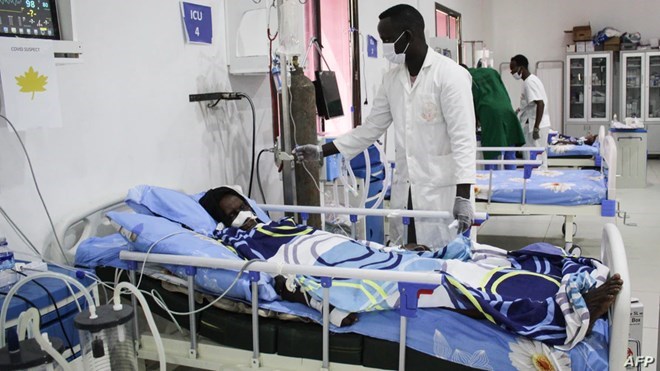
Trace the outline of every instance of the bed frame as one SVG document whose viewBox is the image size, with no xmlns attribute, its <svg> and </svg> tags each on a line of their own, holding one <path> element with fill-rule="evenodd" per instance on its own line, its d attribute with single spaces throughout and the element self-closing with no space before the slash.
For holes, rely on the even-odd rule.
<svg viewBox="0 0 660 371">
<path fill-rule="evenodd" d="M 523 188 L 523 198 L 521 203 L 505 203 L 491 202 L 489 196 L 487 201 L 477 201 L 475 207 L 476 211 L 485 212 L 490 216 L 505 215 L 551 215 L 564 216 L 565 222 L 564 221 L 565 248 L 570 253 L 578 253 L 579 247 L 573 245 L 574 221 L 576 216 L 591 216 L 616 217 L 616 195 L 617 151 L 615 142 L 611 136 L 606 136 L 601 146 L 604 161 L 601 167 L 601 171 L 607 168 L 607 198 L 599 205 L 560 206 L 527 204 L 525 201 L 525 193 Z M 499 160 L 492 160 L 496 162 Z"/>
<path fill-rule="evenodd" d="M 568 157 L 558 156 L 552 157 L 548 156 L 548 167 L 574 168 L 591 167 L 600 167 L 603 156 L 603 139 L 606 135 L 606 131 L 604 126 L 600 126 L 597 140 L 601 143 L 598 155 L 593 157 L 574 157 L 566 156 Z"/>
<path fill-rule="evenodd" d="M 301 358 L 285 357 L 273 354 L 259 353 L 259 318 L 256 305 L 252 305 L 253 351 L 248 351 L 226 347 L 204 340 L 198 342 L 195 321 L 190 321 L 190 339 L 163 336 L 168 363 L 212 370 L 223 369 L 227 367 L 234 369 L 246 369 L 250 368 L 292 370 L 373 370 L 367 367 L 337 363 L 329 364 L 329 318 L 328 301 L 324 300 L 323 310 L 323 356 L 321 361 Z M 289 265 L 275 265 L 271 263 L 254 263 L 249 268 L 251 272 L 310 274 L 330 278 L 342 277 L 380 279 L 413 283 L 412 290 L 409 285 L 407 294 L 402 293 L 402 302 L 407 303 L 400 322 L 401 338 L 399 345 L 399 370 L 405 368 L 407 316 L 413 316 L 416 310 L 417 288 L 440 283 L 439 277 L 423 273 L 409 272 L 388 272 L 342 268 L 308 267 Z M 626 255 L 622 239 L 618 230 L 613 224 L 607 224 L 604 229 L 601 247 L 602 261 L 610 267 L 611 273 L 619 273 L 624 281 L 624 286 L 610 312 L 610 344 L 609 357 L 611 370 L 618 370 L 625 361 L 629 326 L 630 306 L 630 286 Z M 135 262 L 143 262 L 201 267 L 238 269 L 244 263 L 237 261 L 153 254 L 124 251 L 120 255 L 122 259 Z M 157 360 L 158 356 L 153 336 L 149 332 L 142 333 L 138 331 L 140 367 L 145 370 L 144 360 Z M 76 231 L 67 231 L 69 235 L 88 236 L 87 230 L 106 230 L 104 226 L 95 226 L 90 220 L 103 220 L 92 216 L 97 213 L 86 213 L 81 220 L 66 223 Z M 301 212 L 299 208 L 282 205 L 264 205 L 267 210 Z M 189 308 L 195 308 L 193 297 L 194 289 L 192 274 L 188 278 Z M 389 216 L 422 216 L 417 214 L 430 212 L 394 211 Z M 113 202 L 97 211 L 103 214 L 113 207 L 124 207 Z M 66 255 L 75 255 L 76 243 L 67 251 Z M 348 209 L 351 215 L 360 215 L 357 209 Z M 323 292 L 326 299 L 329 294 L 329 287 Z M 305 208 L 305 212 L 313 212 L 315 208 Z M 252 300 L 255 304 L 259 299 L 253 294 Z M 135 269 L 130 274 L 135 280 Z M 255 287 L 251 292 L 258 293 Z M 338 209 L 329 209 L 336 213 Z M 256 287 L 256 280 L 251 284 Z"/>
</svg>

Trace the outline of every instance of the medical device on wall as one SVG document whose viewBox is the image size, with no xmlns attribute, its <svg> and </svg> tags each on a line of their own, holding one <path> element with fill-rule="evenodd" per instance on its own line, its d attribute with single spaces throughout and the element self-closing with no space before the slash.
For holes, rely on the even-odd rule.
<svg viewBox="0 0 660 371">
<path fill-rule="evenodd" d="M 314 83 L 316 89 L 317 107 L 318 115 L 327 119 L 342 116 L 344 115 L 342 104 L 335 73 L 334 71 L 315 71 L 316 79 Z"/>
<path fill-rule="evenodd" d="M 60 40 L 60 35 L 59 25 L 56 7 L 57 0 L 14 0 L 0 2 L 0 36 L 4 36 L 47 39 Z"/>
<path fill-rule="evenodd" d="M 74 323 L 79 332 L 81 347 L 81 353 L 85 370 L 137 370 L 137 355 L 134 347 L 136 336 L 133 330 L 133 307 L 124 304 L 120 310 L 114 310 L 112 305 L 105 305 L 97 308 L 97 319 L 92 319 L 87 309 L 76 316 Z"/>
</svg>

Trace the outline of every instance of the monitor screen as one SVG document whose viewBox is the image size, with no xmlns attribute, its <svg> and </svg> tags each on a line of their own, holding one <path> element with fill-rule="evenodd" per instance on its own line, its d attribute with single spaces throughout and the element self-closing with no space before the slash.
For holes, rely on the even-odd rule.
<svg viewBox="0 0 660 371">
<path fill-rule="evenodd" d="M 53 39 L 60 40 L 60 35 L 57 18 L 56 4 L 56 0 L 0 0 L 0 36 L 7 36 L 33 38 Z"/>
<path fill-rule="evenodd" d="M 330 119 L 334 117 L 343 116 L 343 109 L 335 73 L 332 71 L 317 71 L 315 72 L 317 80 L 314 83 L 316 90 L 317 109 L 318 115 L 326 119 Z"/>
</svg>

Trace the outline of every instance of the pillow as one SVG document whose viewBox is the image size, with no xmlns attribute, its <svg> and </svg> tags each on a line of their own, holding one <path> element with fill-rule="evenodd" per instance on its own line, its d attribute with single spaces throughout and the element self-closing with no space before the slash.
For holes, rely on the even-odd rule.
<svg viewBox="0 0 660 371">
<path fill-rule="evenodd" d="M 90 268 L 94 268 L 98 266 L 108 266 L 123 269 L 128 269 L 127 263 L 119 258 L 119 253 L 125 250 L 129 250 L 129 244 L 123 236 L 117 233 L 102 237 L 94 237 L 87 239 L 80 244 L 76 250 L 75 259 L 75 265 Z"/>
<path fill-rule="evenodd" d="M 185 229 L 170 221 L 156 216 L 121 212 L 110 212 L 106 215 L 115 223 L 121 227 L 119 231 L 137 251 L 146 252 L 154 243 L 159 242 L 151 248 L 151 253 L 216 258 L 241 261 L 232 248 L 224 245 L 220 242 L 198 233 Z M 237 271 L 219 269 L 199 268 L 194 279 L 196 285 L 208 291 L 215 293 L 224 293 L 237 276 Z M 232 297 L 247 300 L 251 299 L 250 283 L 248 273 L 244 272 L 236 284 L 227 294 Z M 259 298 L 269 301 L 275 300 L 277 296 L 272 284 L 272 278 L 267 274 L 262 273 L 258 282 L 258 290 Z M 184 266 L 165 265 L 166 268 L 181 278 L 187 278 Z"/>
<path fill-rule="evenodd" d="M 191 196 L 178 191 L 154 186 L 144 185 L 140 185 L 130 189 L 125 201 L 136 213 L 147 215 L 160 216 L 169 220 L 180 224 L 198 233 L 208 236 L 212 236 L 217 227 L 217 223 L 198 202 L 205 192 L 199 193 Z M 244 197 L 255 212 L 258 218 L 266 223 L 272 221 L 265 212 L 257 206 L 256 202 L 246 197 Z"/>
<path fill-rule="evenodd" d="M 135 211 L 140 214 L 148 215 L 159 216 L 180 224 L 198 233 L 211 237 L 218 224 L 213 219 L 193 197 L 174 190 L 158 187 L 146 185 L 139 185 L 129 190 L 125 202 Z"/>
</svg>

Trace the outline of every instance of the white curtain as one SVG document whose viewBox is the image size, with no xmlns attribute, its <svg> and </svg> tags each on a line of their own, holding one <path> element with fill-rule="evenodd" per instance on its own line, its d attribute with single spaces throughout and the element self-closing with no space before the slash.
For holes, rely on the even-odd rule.
<svg viewBox="0 0 660 371">
<path fill-rule="evenodd" d="M 563 116 L 563 83 L 562 64 L 559 62 L 543 62 L 538 65 L 536 74 L 543 83 L 545 88 L 548 99 L 548 103 L 546 107 L 549 111 L 552 129 L 563 133 Z"/>
</svg>

